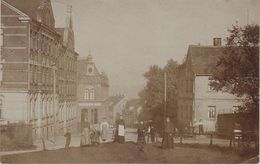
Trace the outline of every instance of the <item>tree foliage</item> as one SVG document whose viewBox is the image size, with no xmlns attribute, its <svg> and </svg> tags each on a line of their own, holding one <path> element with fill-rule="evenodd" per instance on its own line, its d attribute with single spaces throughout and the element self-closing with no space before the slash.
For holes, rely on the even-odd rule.
<svg viewBox="0 0 260 164">
<path fill-rule="evenodd" d="M 143 109 L 144 109 L 142 114 L 141 112 L 140 119 L 148 120 L 146 119 L 152 119 L 157 125 L 163 122 L 164 114 L 164 88 L 165 84 L 164 76 L 164 72 L 166 72 L 167 78 L 167 92 L 166 111 L 166 115 L 172 117 L 174 120 L 176 117 L 177 97 L 175 73 L 178 65 L 177 62 L 171 59 L 164 68 L 160 68 L 159 66 L 155 65 L 151 66 L 149 70 L 145 73 L 144 74 L 145 79 L 147 80 L 147 83 L 144 89 L 139 94 L 140 99 L 142 103 Z"/>
<path fill-rule="evenodd" d="M 244 110 L 258 112 L 259 104 L 259 25 L 247 25 L 243 27 L 236 26 L 232 26 L 232 29 L 229 30 L 230 34 L 227 40 L 226 47 L 224 51 L 224 55 L 220 57 L 215 70 L 213 73 L 211 85 L 216 91 L 225 91 L 235 95 L 244 99 L 245 100 L 243 108 Z"/>
</svg>

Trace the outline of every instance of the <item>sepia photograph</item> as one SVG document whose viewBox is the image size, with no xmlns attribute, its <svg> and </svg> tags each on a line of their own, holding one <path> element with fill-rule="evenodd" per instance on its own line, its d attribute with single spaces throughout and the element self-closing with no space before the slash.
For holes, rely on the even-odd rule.
<svg viewBox="0 0 260 164">
<path fill-rule="evenodd" d="M 260 0 L 0 0 L 0 163 L 200 163 L 259 163 L 259 44 Z"/>
</svg>

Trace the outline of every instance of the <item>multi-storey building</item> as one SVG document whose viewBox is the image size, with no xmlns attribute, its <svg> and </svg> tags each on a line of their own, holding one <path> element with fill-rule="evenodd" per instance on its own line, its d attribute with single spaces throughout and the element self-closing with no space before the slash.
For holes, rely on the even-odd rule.
<svg viewBox="0 0 260 164">
<path fill-rule="evenodd" d="M 64 131 L 68 127 L 76 123 L 77 110 L 76 91 L 76 82 L 77 54 L 74 49 L 74 38 L 70 13 L 68 13 L 67 27 L 55 29 L 55 21 L 50 0 L 35 0 L 31 1 L 25 0 L 1 0 L 1 24 L 0 28 L 2 35 L 1 53 L 0 88 L 2 99 L 1 117 L 10 122 L 25 122 L 32 125 L 34 137 L 50 137 Z"/>
<path fill-rule="evenodd" d="M 205 131 L 215 131 L 215 126 L 218 113 L 230 113 L 240 105 L 241 105 L 241 100 L 235 96 L 231 94 L 223 92 L 219 92 L 213 91 L 209 84 L 210 84 L 210 77 L 215 67 L 219 57 L 224 54 L 224 48 L 221 44 L 220 38 L 214 38 L 214 46 L 207 46 L 193 45 L 189 46 L 188 52 L 185 60 L 183 64 L 179 66 L 178 71 L 178 80 L 177 84 L 178 88 L 178 122 L 185 126 L 195 125 L 202 124 Z"/>
<path fill-rule="evenodd" d="M 107 102 L 109 90 L 109 84 L 108 79 L 105 73 L 99 73 L 99 72 L 94 63 L 91 55 L 89 54 L 87 58 L 85 59 L 78 60 L 78 99 L 79 111 L 81 111 L 81 120 L 86 119 L 92 124 L 96 124 L 101 121 L 103 121 L 103 120 L 108 122 L 109 116 L 108 111 L 109 113 Z"/>
</svg>

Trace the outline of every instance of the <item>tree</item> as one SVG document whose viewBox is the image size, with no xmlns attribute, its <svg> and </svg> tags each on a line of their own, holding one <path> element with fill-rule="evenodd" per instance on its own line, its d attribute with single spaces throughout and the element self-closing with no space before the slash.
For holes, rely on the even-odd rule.
<svg viewBox="0 0 260 164">
<path fill-rule="evenodd" d="M 160 68 L 159 66 L 155 65 L 151 66 L 149 70 L 144 75 L 147 81 L 147 83 L 144 89 L 139 94 L 140 100 L 144 109 L 140 116 L 141 119 L 152 119 L 155 124 L 159 126 L 159 130 L 163 125 L 164 113 L 164 72 L 166 72 L 167 76 L 167 93 L 166 114 L 174 119 L 176 119 L 176 114 L 177 98 L 175 72 L 178 65 L 177 62 L 171 59 L 164 68 Z"/>
<path fill-rule="evenodd" d="M 227 39 L 227 43 L 224 51 L 224 55 L 220 57 L 219 61 L 217 63 L 217 67 L 213 73 L 211 85 L 215 91 L 225 91 L 235 95 L 244 99 L 244 104 L 242 108 L 243 111 L 256 112 L 258 117 L 259 99 L 259 25 L 250 24 L 243 27 L 236 26 L 232 25 L 232 29 L 228 30 L 231 33 Z"/>
</svg>

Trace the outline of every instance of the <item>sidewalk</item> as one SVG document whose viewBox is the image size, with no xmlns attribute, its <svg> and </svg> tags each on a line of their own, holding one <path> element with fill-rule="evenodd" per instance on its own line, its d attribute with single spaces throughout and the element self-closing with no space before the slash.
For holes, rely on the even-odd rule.
<svg viewBox="0 0 260 164">
<path fill-rule="evenodd" d="M 50 140 L 45 140 L 45 146 L 46 150 L 54 150 L 61 149 L 65 147 L 66 139 L 64 136 L 58 136 L 56 137 L 56 141 L 55 143 L 52 137 Z M 33 142 L 36 147 L 36 149 L 25 150 L 7 151 L 0 152 L 0 156 L 14 154 L 18 154 L 30 152 L 42 151 L 43 149 L 43 145 L 42 140 L 37 140 Z M 80 147 L 80 144 L 81 134 L 72 134 L 71 138 L 70 147 Z M 110 139 L 105 142 L 112 142 L 113 141 L 112 136 L 112 132 L 113 131 L 109 132 Z M 103 143 L 105 143 L 104 142 L 100 142 Z M 131 140 L 130 138 L 129 140 Z"/>
<path fill-rule="evenodd" d="M 60 149 L 65 147 L 66 139 L 64 136 L 60 136 L 56 137 L 56 142 L 55 144 L 52 137 L 52 140 L 45 140 L 45 144 L 46 150 L 53 150 Z M 0 152 L 0 156 L 12 154 L 17 154 L 30 152 L 41 151 L 43 150 L 43 147 L 42 140 L 36 140 L 34 143 L 34 144 L 36 147 L 36 149 L 26 150 L 8 151 Z M 80 134 L 76 134 L 71 136 L 71 140 L 70 147 L 79 147 L 80 145 Z"/>
</svg>

